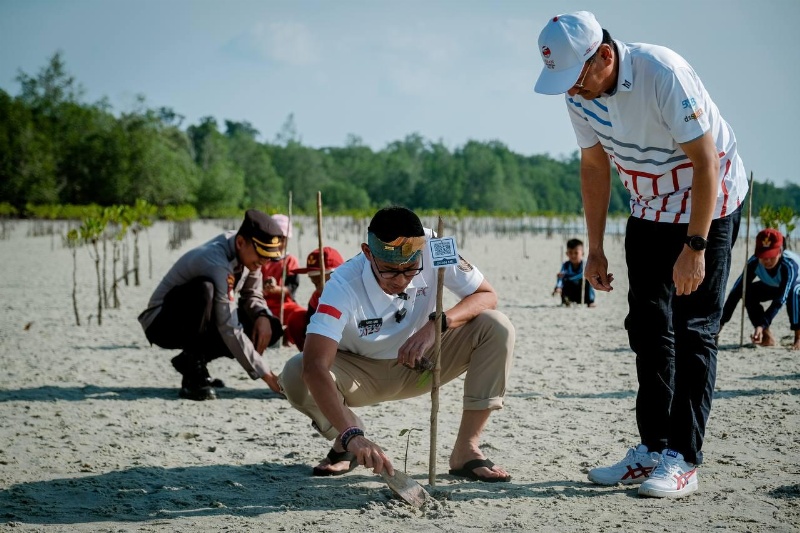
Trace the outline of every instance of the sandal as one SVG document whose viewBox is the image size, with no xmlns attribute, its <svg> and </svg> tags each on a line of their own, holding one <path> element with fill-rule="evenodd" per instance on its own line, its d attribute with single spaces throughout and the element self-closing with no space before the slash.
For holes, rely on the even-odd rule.
<svg viewBox="0 0 800 533">
<path fill-rule="evenodd" d="M 326 457 L 329 461 L 328 465 L 314 467 L 312 473 L 313 476 L 338 476 L 350 472 L 358 466 L 358 462 L 356 457 L 353 453 L 345 451 L 341 452 L 338 452 L 331 448 Z M 348 469 L 339 471 L 334 471 L 326 468 L 341 461 L 349 461 L 350 465 Z"/>
<path fill-rule="evenodd" d="M 481 476 L 475 473 L 474 470 L 480 467 L 485 467 L 491 470 L 493 470 L 494 463 L 487 459 L 475 459 L 468 461 L 459 469 L 450 469 L 449 474 L 454 476 L 463 477 L 474 481 L 493 482 L 507 482 L 511 480 L 511 476 L 510 475 L 502 477 L 491 477 Z"/>
</svg>

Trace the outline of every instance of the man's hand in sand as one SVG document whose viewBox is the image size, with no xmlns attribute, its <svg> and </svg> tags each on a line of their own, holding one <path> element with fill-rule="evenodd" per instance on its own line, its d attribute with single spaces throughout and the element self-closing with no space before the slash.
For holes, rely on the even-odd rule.
<svg viewBox="0 0 800 533">
<path fill-rule="evenodd" d="M 272 391 L 277 393 L 283 395 L 282 391 L 279 384 L 278 377 L 273 371 L 270 371 L 262 377 L 262 380 L 267 383 L 267 384 Z"/>
<path fill-rule="evenodd" d="M 751 336 L 751 341 L 755 344 L 763 346 L 775 346 L 776 343 L 774 338 L 768 328 L 763 328 L 761 325 L 755 328 L 754 332 Z"/>
<path fill-rule="evenodd" d="M 379 446 L 363 436 L 355 436 L 348 443 L 347 451 L 353 453 L 357 458 L 359 464 L 372 469 L 374 474 L 379 474 L 385 470 L 389 476 L 394 475 L 394 468 L 389 458 L 386 454 Z"/>
<path fill-rule="evenodd" d="M 593 288 L 600 291 L 609 292 L 613 290 L 612 283 L 614 279 L 613 274 L 608 272 L 608 261 L 603 251 L 596 252 L 590 251 L 586 262 L 585 277 Z"/>
</svg>

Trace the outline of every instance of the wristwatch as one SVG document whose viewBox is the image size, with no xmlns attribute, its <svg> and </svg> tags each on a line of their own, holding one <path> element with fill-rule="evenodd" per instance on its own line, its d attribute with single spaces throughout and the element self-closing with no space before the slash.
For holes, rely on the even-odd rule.
<svg viewBox="0 0 800 533">
<path fill-rule="evenodd" d="M 692 250 L 697 251 L 702 251 L 706 249 L 708 243 L 707 239 L 701 236 L 697 235 L 686 236 L 685 244 L 689 246 Z"/>
<path fill-rule="evenodd" d="M 441 314 L 441 332 L 444 333 L 448 328 L 446 315 L 443 311 Z M 429 321 L 435 321 L 437 317 L 436 313 L 434 310 L 428 317 Z"/>
</svg>

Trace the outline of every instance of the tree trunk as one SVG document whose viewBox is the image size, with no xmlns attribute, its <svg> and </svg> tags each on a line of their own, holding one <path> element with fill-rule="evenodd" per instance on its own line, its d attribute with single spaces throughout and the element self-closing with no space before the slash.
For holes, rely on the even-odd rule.
<svg viewBox="0 0 800 533">
<path fill-rule="evenodd" d="M 98 288 L 98 325 L 102 325 L 102 312 L 104 297 L 104 292 L 105 276 L 101 277 L 100 266 L 100 257 L 99 250 L 96 240 L 93 244 L 95 251 L 95 265 Z"/>
<path fill-rule="evenodd" d="M 73 308 L 75 316 L 77 326 L 81 326 L 80 320 L 77 301 L 77 280 L 76 276 L 77 266 L 77 251 L 74 247 L 72 251 L 73 261 L 73 271 L 72 282 L 73 280 L 72 296 Z"/>
<path fill-rule="evenodd" d="M 139 267 L 140 263 L 139 246 L 139 231 L 134 229 L 134 248 L 133 252 L 134 274 L 134 286 L 140 286 Z"/>
<path fill-rule="evenodd" d="M 107 278 L 106 274 L 107 266 L 107 239 L 103 238 L 102 271 L 102 288 L 103 304 L 107 309 L 109 305 L 107 286 Z"/>
</svg>

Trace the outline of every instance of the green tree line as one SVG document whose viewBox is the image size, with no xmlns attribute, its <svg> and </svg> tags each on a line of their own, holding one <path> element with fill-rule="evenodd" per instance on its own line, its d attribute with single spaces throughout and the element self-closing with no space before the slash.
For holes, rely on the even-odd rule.
<svg viewBox="0 0 800 533">
<path fill-rule="evenodd" d="M 259 142 L 260 133 L 250 123 L 225 120 L 223 125 L 210 116 L 184 128 L 184 118 L 172 108 L 149 109 L 142 95 L 133 110 L 115 114 L 106 98 L 93 103 L 85 102 L 83 89 L 67 71 L 62 54 L 57 52 L 36 75 L 18 72 L 19 92 L 15 97 L 0 88 L 0 201 L 24 214 L 30 205 L 131 205 L 138 199 L 159 207 L 190 205 L 202 216 L 219 216 L 253 206 L 272 211 L 283 209 L 291 190 L 294 208 L 301 213 L 315 212 L 317 191 L 321 191 L 326 212 L 341 213 L 367 210 L 394 202 L 416 209 L 498 214 L 579 214 L 581 210 L 578 151 L 561 160 L 545 155 L 526 156 L 514 153 L 498 141 L 482 142 L 470 141 L 454 150 L 413 133 L 376 151 L 365 145 L 359 137 L 351 135 L 342 147 L 311 148 L 301 143 L 290 114 L 273 142 Z M 800 211 L 800 186 L 778 187 L 768 182 L 756 186 L 754 210 L 762 205 L 787 206 Z M 628 194 L 615 179 L 609 211 L 618 214 L 628 213 Z"/>
</svg>

